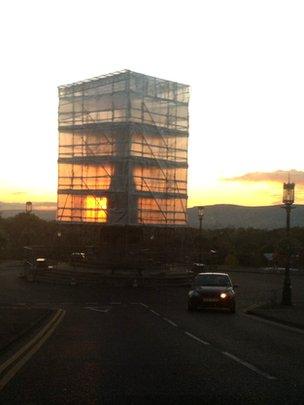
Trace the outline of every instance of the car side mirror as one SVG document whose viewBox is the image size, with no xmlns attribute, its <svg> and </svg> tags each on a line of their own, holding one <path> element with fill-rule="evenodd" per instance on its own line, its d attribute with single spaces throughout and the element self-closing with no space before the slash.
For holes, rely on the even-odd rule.
<svg viewBox="0 0 304 405">
<path fill-rule="evenodd" d="M 239 285 L 238 284 L 234 284 L 233 287 L 235 289 L 239 288 Z"/>
</svg>

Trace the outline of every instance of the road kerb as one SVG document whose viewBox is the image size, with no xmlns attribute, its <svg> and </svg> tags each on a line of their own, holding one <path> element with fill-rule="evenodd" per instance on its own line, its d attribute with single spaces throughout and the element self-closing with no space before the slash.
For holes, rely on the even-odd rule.
<svg viewBox="0 0 304 405">
<path fill-rule="evenodd" d="M 254 317 L 261 320 L 267 321 L 282 327 L 288 328 L 292 330 L 297 331 L 301 333 L 304 333 L 304 325 L 295 322 L 282 319 L 265 313 L 258 312 L 256 311 L 260 309 L 262 310 L 263 305 L 267 305 L 264 303 L 260 303 L 258 304 L 254 304 L 250 306 L 243 310 L 243 314 L 250 317 Z"/>
</svg>

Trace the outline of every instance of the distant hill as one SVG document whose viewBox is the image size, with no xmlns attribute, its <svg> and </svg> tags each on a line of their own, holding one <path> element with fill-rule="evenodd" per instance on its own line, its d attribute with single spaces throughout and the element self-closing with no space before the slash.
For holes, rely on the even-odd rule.
<svg viewBox="0 0 304 405">
<path fill-rule="evenodd" d="M 285 227 L 286 221 L 286 215 L 285 210 L 278 206 L 247 207 L 243 206 L 223 204 L 224 205 L 215 205 L 205 206 L 205 211 L 202 226 L 207 229 L 215 229 L 229 227 L 237 228 L 242 227 L 246 228 L 250 227 L 258 229 L 273 229 Z M 295 226 L 304 227 L 304 205 L 295 205 L 291 217 L 291 226 Z M 199 227 L 198 212 L 196 207 L 188 208 L 188 217 L 189 225 L 193 227 Z"/>
<path fill-rule="evenodd" d="M 36 215 L 40 218 L 49 221 L 51 221 L 56 219 L 56 210 L 33 210 L 32 213 Z M 0 210 L 0 215 L 4 218 L 12 217 L 22 212 L 24 212 L 24 210 Z"/>
<path fill-rule="evenodd" d="M 38 202 L 33 204 L 33 213 L 39 217 L 45 220 L 56 220 L 56 202 Z M 25 212 L 25 203 L 12 203 L 0 202 L 0 215 L 4 218 L 12 217 L 22 212 Z"/>
<path fill-rule="evenodd" d="M 273 229 L 285 227 L 286 221 L 286 212 L 279 206 L 248 207 L 235 205 L 222 204 L 216 205 L 205 206 L 205 212 L 203 220 L 203 228 L 208 229 L 216 229 L 228 227 L 232 227 L 237 228 L 242 227 L 246 228 L 250 227 L 260 229 Z M 56 220 L 56 203 L 33 203 L 33 213 L 43 219 L 48 220 Z M 16 215 L 25 210 L 24 204 L 14 203 L 0 203 L 0 214 L 4 218 Z M 295 209 L 292 211 L 291 220 L 291 226 L 295 226 L 304 227 L 304 205 L 295 205 Z M 196 207 L 188 208 L 188 216 L 189 226 L 195 227 L 199 227 L 198 212 Z"/>
</svg>

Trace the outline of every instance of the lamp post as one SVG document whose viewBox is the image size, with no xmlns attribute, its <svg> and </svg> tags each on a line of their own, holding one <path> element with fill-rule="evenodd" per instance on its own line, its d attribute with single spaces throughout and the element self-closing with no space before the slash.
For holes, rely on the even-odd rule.
<svg viewBox="0 0 304 405">
<path fill-rule="evenodd" d="M 204 206 L 198 206 L 198 210 L 199 226 L 199 236 L 200 240 L 199 245 L 199 263 L 202 263 L 202 222 L 204 215 Z"/>
<path fill-rule="evenodd" d="M 287 247 L 287 253 L 285 270 L 283 287 L 282 294 L 282 302 L 281 300 L 282 305 L 286 305 L 290 306 L 292 305 L 291 292 L 290 267 L 290 258 L 291 254 L 290 243 L 290 218 L 292 206 L 294 202 L 294 193 L 295 183 L 291 183 L 288 180 L 288 183 L 284 183 L 283 188 L 283 199 L 282 201 L 284 205 L 283 207 L 286 211 L 286 225 Z"/>
<path fill-rule="evenodd" d="M 32 211 L 32 202 L 28 201 L 27 201 L 25 206 L 25 210 L 27 214 L 30 214 Z"/>
<path fill-rule="evenodd" d="M 58 245 L 58 251 L 57 255 L 58 259 L 58 263 L 61 259 L 62 253 L 61 244 L 61 240 L 62 234 L 60 230 L 57 231 Z"/>
</svg>

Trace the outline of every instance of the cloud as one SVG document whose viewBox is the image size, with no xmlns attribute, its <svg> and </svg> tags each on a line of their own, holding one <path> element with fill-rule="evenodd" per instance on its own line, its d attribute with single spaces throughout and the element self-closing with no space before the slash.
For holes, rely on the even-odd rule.
<svg viewBox="0 0 304 405">
<path fill-rule="evenodd" d="M 23 195 L 27 194 L 27 193 L 23 191 L 19 191 L 17 192 L 12 192 L 11 195 L 18 196 L 19 195 Z"/>
<path fill-rule="evenodd" d="M 290 174 L 290 180 L 298 185 L 304 185 L 304 171 L 292 170 L 288 171 L 278 170 L 273 172 L 253 172 L 249 173 L 239 176 L 228 178 L 224 178 L 223 181 L 248 182 L 273 182 L 282 183 L 288 181 L 288 177 Z"/>
<path fill-rule="evenodd" d="M 34 202 L 33 205 L 33 209 L 36 210 L 55 210 L 57 207 L 57 203 L 55 202 L 42 202 L 38 203 Z"/>
</svg>

